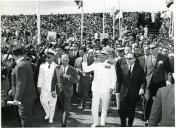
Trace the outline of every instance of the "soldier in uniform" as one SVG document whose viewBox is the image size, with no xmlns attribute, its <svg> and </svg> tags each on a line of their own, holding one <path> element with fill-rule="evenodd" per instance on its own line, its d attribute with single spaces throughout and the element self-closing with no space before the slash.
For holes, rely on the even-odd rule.
<svg viewBox="0 0 176 128">
<path fill-rule="evenodd" d="M 89 66 L 87 66 L 87 63 L 85 58 L 83 64 L 82 62 L 83 71 L 86 72 L 94 71 L 94 78 L 92 84 L 92 91 L 93 95 L 92 100 L 92 109 L 93 123 L 91 127 L 95 127 L 99 125 L 98 122 L 98 112 L 100 101 L 101 99 L 101 106 L 102 110 L 101 117 L 101 126 L 105 126 L 105 118 L 106 120 L 108 106 L 110 95 L 112 92 L 116 84 L 116 74 L 115 67 L 114 65 L 107 62 L 108 57 L 108 53 L 105 51 L 101 51 L 101 52 L 99 55 L 99 61 L 97 62 L 95 62 Z"/>
<path fill-rule="evenodd" d="M 42 107 L 43 107 L 46 114 L 45 119 L 49 119 L 49 123 L 53 123 L 53 119 L 55 111 L 56 101 L 57 101 L 57 97 L 53 98 L 51 94 L 51 83 L 52 77 L 54 70 L 57 65 L 54 61 L 55 52 L 53 50 L 49 49 L 48 49 L 45 51 L 46 55 L 46 62 L 41 64 L 40 67 L 39 71 L 38 82 L 37 86 L 40 94 L 40 99 Z"/>
</svg>

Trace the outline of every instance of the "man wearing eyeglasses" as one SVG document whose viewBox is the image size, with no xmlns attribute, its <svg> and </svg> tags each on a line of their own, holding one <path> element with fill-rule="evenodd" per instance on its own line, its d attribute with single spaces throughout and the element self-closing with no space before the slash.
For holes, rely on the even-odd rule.
<svg viewBox="0 0 176 128">
<path fill-rule="evenodd" d="M 121 125 L 122 127 L 126 127 L 126 118 L 128 118 L 128 125 L 130 128 L 133 124 L 134 119 L 136 102 L 138 101 L 139 95 L 145 94 L 144 93 L 145 83 L 145 77 L 143 69 L 136 60 L 134 53 L 128 53 L 126 56 L 126 58 L 127 64 L 121 66 L 118 71 L 117 74 L 118 77 L 119 75 L 121 79 L 118 79 L 117 89 L 116 92 L 119 93 L 120 93 L 120 108 L 119 112 L 121 121 Z"/>
<path fill-rule="evenodd" d="M 151 55 L 147 57 L 147 58 L 145 66 L 145 70 L 147 83 L 145 95 L 146 100 L 145 111 L 145 120 L 147 121 L 145 125 L 148 125 L 149 116 L 150 116 L 151 109 L 153 102 L 154 99 L 159 88 L 166 86 L 165 74 L 171 72 L 171 65 L 169 61 L 169 58 L 164 56 L 161 54 L 160 54 L 158 49 L 157 44 L 152 43 L 150 46 L 150 51 Z"/>
<path fill-rule="evenodd" d="M 46 114 L 45 118 L 43 119 L 49 119 L 49 123 L 53 123 L 54 113 L 55 113 L 55 109 L 57 98 L 58 97 L 53 98 L 51 94 L 51 83 L 52 77 L 54 70 L 57 65 L 54 61 L 55 52 L 51 49 L 47 49 L 45 52 L 46 56 L 46 62 L 41 64 L 40 66 L 38 78 L 38 85 L 37 83 L 38 90 L 40 94 L 40 99 L 42 107 L 43 107 Z"/>
</svg>

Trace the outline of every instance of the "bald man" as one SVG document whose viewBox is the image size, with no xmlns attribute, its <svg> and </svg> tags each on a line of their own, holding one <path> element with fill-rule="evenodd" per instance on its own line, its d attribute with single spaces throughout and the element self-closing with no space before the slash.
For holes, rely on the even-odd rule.
<svg viewBox="0 0 176 128">
<path fill-rule="evenodd" d="M 61 107 L 62 115 L 62 127 L 66 127 L 67 123 L 68 115 L 71 108 L 71 99 L 73 95 L 73 84 L 76 84 L 78 81 L 76 68 L 75 70 L 72 66 L 68 65 L 69 61 L 69 58 L 67 54 L 63 54 L 61 57 L 62 65 L 56 67 L 53 74 L 51 88 L 52 96 L 54 99 L 57 95 L 58 97 L 58 103 L 60 109 Z"/>
</svg>

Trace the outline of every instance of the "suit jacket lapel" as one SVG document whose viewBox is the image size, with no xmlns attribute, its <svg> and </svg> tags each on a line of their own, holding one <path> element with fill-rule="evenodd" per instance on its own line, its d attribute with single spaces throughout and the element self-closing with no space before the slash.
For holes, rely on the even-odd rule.
<svg viewBox="0 0 176 128">
<path fill-rule="evenodd" d="M 156 63 L 155 61 L 154 69 L 156 67 L 158 62 L 160 58 L 159 53 L 156 58 Z"/>
<path fill-rule="evenodd" d="M 68 64 L 68 67 L 65 74 L 71 75 L 70 74 L 70 66 Z"/>
<path fill-rule="evenodd" d="M 148 66 L 152 65 L 152 70 L 154 67 L 154 65 L 152 60 L 152 56 L 151 54 L 148 58 L 148 61 L 150 65 Z"/>
</svg>

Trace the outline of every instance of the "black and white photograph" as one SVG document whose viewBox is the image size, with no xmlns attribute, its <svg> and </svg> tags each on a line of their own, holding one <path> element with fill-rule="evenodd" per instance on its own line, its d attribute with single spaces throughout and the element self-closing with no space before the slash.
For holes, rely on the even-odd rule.
<svg viewBox="0 0 176 128">
<path fill-rule="evenodd" d="M 1 128 L 14 127 L 89 127 L 93 128 L 98 127 L 175 127 L 175 68 L 174 51 L 176 50 L 174 44 L 175 12 L 175 0 L 0 0 L 0 28 L 1 56 Z"/>
</svg>

